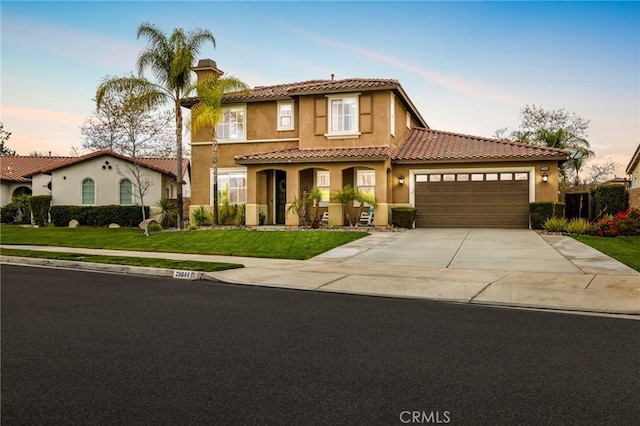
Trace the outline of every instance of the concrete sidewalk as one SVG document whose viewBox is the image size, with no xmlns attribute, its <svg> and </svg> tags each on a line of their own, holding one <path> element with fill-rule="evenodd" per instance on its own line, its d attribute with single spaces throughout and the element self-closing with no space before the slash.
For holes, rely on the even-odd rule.
<svg viewBox="0 0 640 426">
<path fill-rule="evenodd" d="M 378 232 L 305 261 L 167 253 L 132 252 L 31 246 L 11 247 L 38 250 L 113 255 L 123 255 L 218 262 L 242 263 L 245 268 L 203 274 L 203 278 L 231 283 L 322 291 L 395 297 L 419 298 L 466 303 L 589 312 L 640 315 L 640 273 L 577 241 L 565 236 L 542 235 L 530 230 L 460 229 L 415 229 L 405 232 Z M 129 268 L 112 265 L 119 272 L 161 274 L 167 276 L 173 272 L 149 268 Z M 39 263 L 34 259 L 21 259 L 2 256 L 2 261 L 8 263 Z M 98 270 L 110 270 L 109 265 L 98 265 Z"/>
</svg>

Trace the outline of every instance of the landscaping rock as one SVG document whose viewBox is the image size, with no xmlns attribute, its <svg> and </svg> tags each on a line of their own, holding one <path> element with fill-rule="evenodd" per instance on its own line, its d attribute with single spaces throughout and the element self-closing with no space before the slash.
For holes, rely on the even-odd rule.
<svg viewBox="0 0 640 426">
<path fill-rule="evenodd" d="M 77 220 L 73 219 L 69 222 L 68 228 L 77 228 L 79 226 L 79 222 Z"/>
<path fill-rule="evenodd" d="M 112 223 L 107 227 L 112 228 L 120 228 L 120 225 L 116 223 Z"/>
</svg>

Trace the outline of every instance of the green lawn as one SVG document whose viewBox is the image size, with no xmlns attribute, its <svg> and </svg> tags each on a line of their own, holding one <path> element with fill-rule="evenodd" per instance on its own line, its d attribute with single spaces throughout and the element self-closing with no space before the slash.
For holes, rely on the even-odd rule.
<svg viewBox="0 0 640 426">
<path fill-rule="evenodd" d="M 590 246 L 640 272 L 640 236 L 626 237 L 605 237 L 583 236 L 574 236 L 575 239 Z"/>
<path fill-rule="evenodd" d="M 368 235 L 366 232 L 278 231 L 227 230 L 211 230 L 167 232 L 153 233 L 147 238 L 140 229 L 120 228 L 115 229 L 103 228 L 27 228 L 15 225 L 1 225 L 0 230 L 0 244 L 19 244 L 125 250 L 207 254 L 305 260 L 329 250 Z"/>
<path fill-rule="evenodd" d="M 212 272 L 230 269 L 242 268 L 243 265 L 232 263 L 200 262 L 198 261 L 179 261 L 166 259 L 146 258 L 119 256 L 88 255 L 79 253 L 63 253 L 40 251 L 13 249 L 2 249 L 2 254 L 9 256 L 76 261 L 123 265 L 161 268 L 177 270 L 183 270 L 207 272 Z"/>
</svg>

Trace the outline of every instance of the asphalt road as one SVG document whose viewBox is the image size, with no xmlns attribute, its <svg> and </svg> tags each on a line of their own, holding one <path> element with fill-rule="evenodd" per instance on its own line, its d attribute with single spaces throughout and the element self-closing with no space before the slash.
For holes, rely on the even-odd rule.
<svg viewBox="0 0 640 426">
<path fill-rule="evenodd" d="M 224 425 L 273 424 L 281 425 L 506 424 L 635 424 L 640 416 L 640 321 L 394 299 L 260 288 L 256 287 L 1 265 L 2 424 L 209 424 Z"/>
</svg>

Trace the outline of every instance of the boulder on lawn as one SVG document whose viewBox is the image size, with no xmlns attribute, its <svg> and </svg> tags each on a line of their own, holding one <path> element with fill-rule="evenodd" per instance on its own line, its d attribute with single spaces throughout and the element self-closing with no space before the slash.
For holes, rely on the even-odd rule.
<svg viewBox="0 0 640 426">
<path fill-rule="evenodd" d="M 139 224 L 139 228 L 143 230 L 147 229 L 148 226 L 153 223 L 158 223 L 156 220 L 152 219 L 146 219 Z"/>
<path fill-rule="evenodd" d="M 68 227 L 71 228 L 77 228 L 79 226 L 79 222 L 77 220 L 73 219 L 71 220 L 70 221 Z"/>
<path fill-rule="evenodd" d="M 107 227 L 112 228 L 120 228 L 120 225 L 116 223 L 112 223 Z"/>
</svg>

